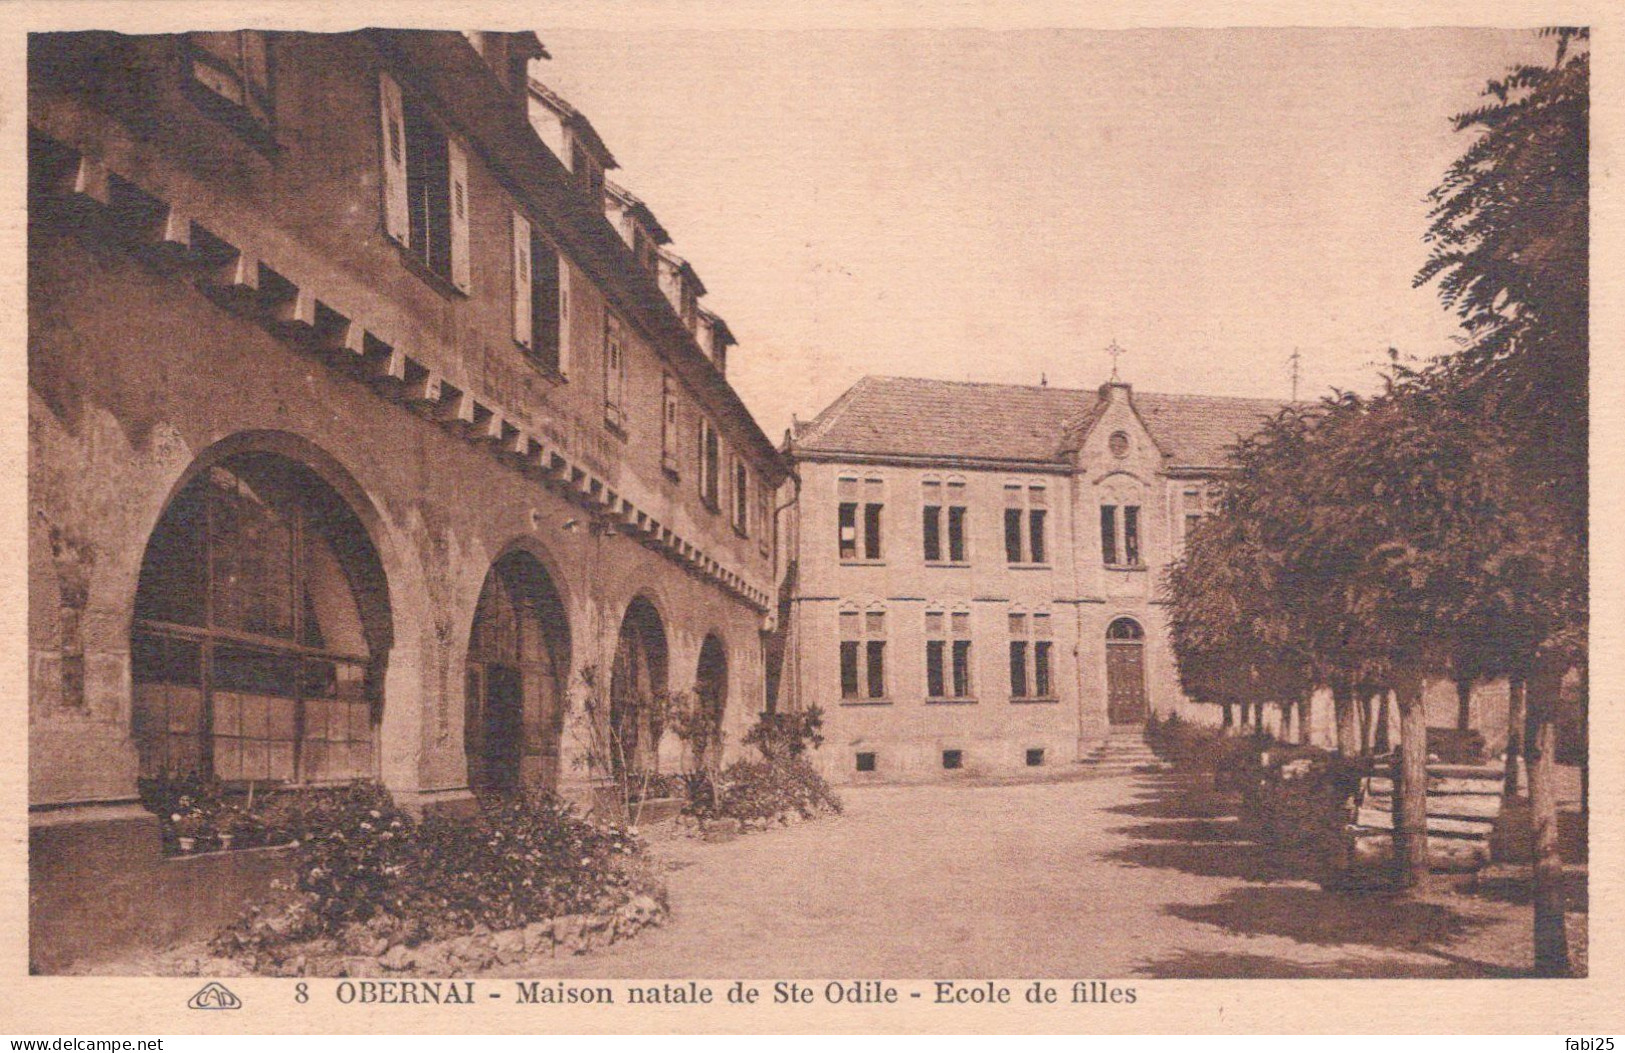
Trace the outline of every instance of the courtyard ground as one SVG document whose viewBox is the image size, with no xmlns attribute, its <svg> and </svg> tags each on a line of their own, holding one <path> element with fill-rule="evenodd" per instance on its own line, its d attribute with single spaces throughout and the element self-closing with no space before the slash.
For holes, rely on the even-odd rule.
<svg viewBox="0 0 1625 1053">
<path fill-rule="evenodd" d="M 1527 873 L 1501 869 L 1482 880 L 1438 877 L 1436 889 L 1423 898 L 1325 891 L 1278 854 L 1241 836 L 1230 802 L 1212 790 L 1211 779 L 1170 773 L 1086 777 L 1079 773 L 1048 781 L 845 787 L 846 814 L 710 844 L 664 828 L 652 849 L 667 872 L 672 913 L 663 926 L 584 956 L 532 957 L 480 973 L 496 977 L 754 978 L 1431 977 L 1517 976 L 1532 965 Z M 94 972 L 117 975 L 209 972 L 206 947 L 196 944 L 93 967 Z M 1570 935 L 1580 968 L 1585 964 L 1587 907 L 1584 863 L 1570 867 Z M 1571 851 L 1584 844 L 1572 821 L 1565 823 Z"/>
<path fill-rule="evenodd" d="M 1531 913 L 1521 882 L 1447 880 L 1422 900 L 1328 891 L 1283 869 L 1268 849 L 1242 839 L 1211 786 L 1169 773 L 1033 783 L 858 787 L 845 789 L 846 815 L 717 844 L 674 838 L 658 846 L 669 868 L 672 915 L 666 926 L 588 957 L 524 962 L 494 975 L 609 977 L 1226 977 L 1509 976 L 1529 968 Z M 1586 912 L 1583 870 L 1575 870 L 1571 899 L 1570 938 L 1584 961 Z"/>
</svg>

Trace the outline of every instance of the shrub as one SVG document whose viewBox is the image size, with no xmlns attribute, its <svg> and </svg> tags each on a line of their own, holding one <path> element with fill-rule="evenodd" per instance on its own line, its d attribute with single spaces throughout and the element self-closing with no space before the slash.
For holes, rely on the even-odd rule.
<svg viewBox="0 0 1625 1053">
<path fill-rule="evenodd" d="M 1348 805 L 1366 771 L 1365 763 L 1308 747 L 1276 746 L 1269 749 L 1270 764 L 1258 767 L 1256 776 L 1243 788 L 1240 815 L 1244 827 L 1257 840 L 1280 850 L 1272 857 L 1279 868 L 1299 876 L 1328 880 L 1339 866 L 1347 826 L 1352 818 Z"/>
<path fill-rule="evenodd" d="M 359 924 L 413 942 L 465 933 L 480 925 L 502 930 L 562 915 L 608 909 L 642 892 L 664 901 L 664 891 L 641 863 L 642 843 L 621 826 L 600 825 L 578 816 L 572 807 L 546 794 L 485 800 L 472 818 L 437 812 L 418 822 L 396 808 L 386 791 L 368 783 L 341 790 L 279 795 L 275 802 L 281 828 L 297 836 L 296 876 L 289 901 L 271 915 L 250 915 L 216 939 L 216 947 L 226 953 L 259 953 L 296 940 L 337 937 Z"/>
<path fill-rule="evenodd" d="M 763 712 L 757 722 L 742 738 L 743 744 L 756 747 L 768 762 L 798 758 L 809 749 L 815 749 L 824 742 L 821 732 L 823 717 L 821 708 L 815 706 L 804 710 L 788 712 Z"/>
<path fill-rule="evenodd" d="M 713 784 L 709 776 L 702 774 L 690 777 L 688 812 L 703 818 L 734 818 L 744 821 L 771 820 L 793 814 L 804 819 L 842 811 L 841 800 L 808 761 L 798 756 L 775 761 L 737 761 L 724 770 Z"/>
</svg>

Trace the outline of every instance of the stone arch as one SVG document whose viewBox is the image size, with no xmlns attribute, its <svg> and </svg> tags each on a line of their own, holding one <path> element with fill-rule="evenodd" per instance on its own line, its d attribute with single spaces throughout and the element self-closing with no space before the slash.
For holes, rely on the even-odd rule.
<svg viewBox="0 0 1625 1053">
<path fill-rule="evenodd" d="M 663 704 L 668 688 L 668 661 L 670 648 L 665 619 L 647 593 L 641 591 L 630 601 L 620 623 L 610 677 L 607 731 L 609 768 L 617 776 L 658 766 L 658 741 L 664 730 Z"/>
<path fill-rule="evenodd" d="M 470 786 L 477 792 L 511 793 L 528 786 L 557 788 L 560 742 L 568 700 L 571 639 L 567 607 L 553 575 L 527 545 L 509 547 L 489 568 L 473 616 L 465 664 L 464 745 Z"/>
<path fill-rule="evenodd" d="M 131 624 L 132 731 L 143 775 L 206 773 L 227 782 L 329 782 L 380 777 L 381 720 L 395 627 L 389 586 L 376 536 L 362 518 L 371 507 L 349 477 L 299 441 L 279 433 L 245 433 L 210 448 L 180 475 L 149 534 L 138 574 Z M 329 478 L 363 499 L 354 504 Z"/>
<path fill-rule="evenodd" d="M 696 769 L 701 769 L 720 760 L 723 745 L 722 734 L 729 689 L 729 658 L 720 634 L 713 630 L 707 633 L 701 645 L 695 676 L 695 708 L 700 717 L 698 733 L 690 744 Z"/>
</svg>

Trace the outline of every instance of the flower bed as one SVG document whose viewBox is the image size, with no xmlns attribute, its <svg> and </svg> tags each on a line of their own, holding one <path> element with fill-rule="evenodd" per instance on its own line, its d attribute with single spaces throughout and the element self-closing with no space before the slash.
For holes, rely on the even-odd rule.
<svg viewBox="0 0 1625 1053">
<path fill-rule="evenodd" d="M 842 802 L 823 777 L 801 756 L 759 761 L 736 761 L 714 778 L 703 774 L 690 777 L 688 783 L 689 803 L 685 813 L 702 822 L 714 820 L 735 820 L 745 829 L 764 829 L 771 825 L 810 819 L 842 812 Z"/>
<path fill-rule="evenodd" d="M 248 962 L 256 972 L 307 972 L 312 960 L 364 955 L 378 956 L 477 935 L 518 931 L 562 918 L 596 919 L 582 924 L 629 934 L 664 914 L 665 888 L 644 858 L 642 843 L 622 826 L 591 823 L 554 798 L 543 796 L 486 801 L 473 818 L 433 814 L 418 822 L 398 810 L 382 788 L 361 783 L 344 791 L 296 795 L 286 820 L 297 841 L 294 881 L 277 903 L 251 912 L 215 939 L 216 953 Z"/>
</svg>

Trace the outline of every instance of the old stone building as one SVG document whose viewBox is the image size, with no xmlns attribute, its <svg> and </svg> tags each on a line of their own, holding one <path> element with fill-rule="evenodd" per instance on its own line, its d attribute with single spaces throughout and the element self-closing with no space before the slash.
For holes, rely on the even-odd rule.
<svg viewBox="0 0 1625 1053">
<path fill-rule="evenodd" d="M 229 912 L 267 872 L 251 859 L 161 859 L 157 822 L 136 801 L 140 778 L 201 772 L 235 785 L 313 785 L 376 778 L 412 809 L 459 805 L 476 790 L 540 786 L 589 797 L 585 700 L 598 697 L 638 765 L 677 762 L 669 734 L 657 759 L 647 703 L 664 691 L 692 691 L 721 713 L 725 741 L 735 743 L 764 703 L 764 637 L 773 584 L 771 499 L 787 469 L 725 379 L 728 326 L 698 303 L 704 287 L 645 204 L 604 177 L 616 162 L 586 119 L 530 75 L 546 55 L 534 34 L 367 31 L 337 33 L 35 34 L 29 52 L 29 777 L 33 961 L 47 970 L 82 953 L 189 932 Z"/>
<path fill-rule="evenodd" d="M 1163 569 L 1178 555 L 1187 526 L 1215 508 L 1229 445 L 1259 427 L 1281 404 L 1251 399 L 1145 394 L 1113 381 L 1094 391 L 867 376 L 810 422 L 793 429 L 788 446 L 800 482 L 784 536 L 786 659 L 781 697 L 788 706 L 819 706 L 825 714 L 824 770 L 834 780 L 901 779 L 1046 767 L 1087 758 L 1115 728 L 1139 727 L 1153 713 L 1212 718 L 1181 695 L 1158 590 Z"/>
</svg>

